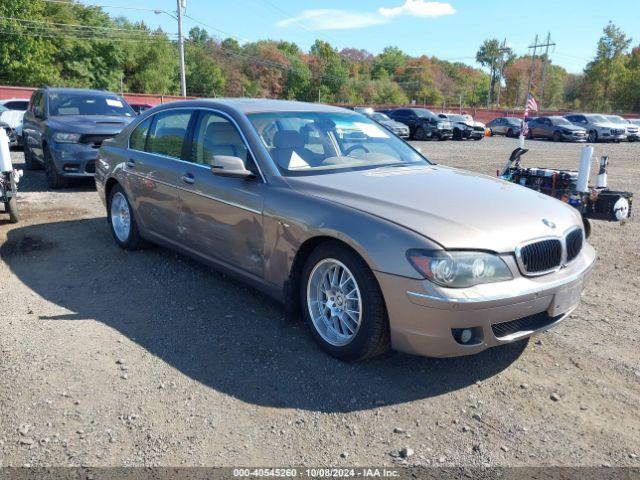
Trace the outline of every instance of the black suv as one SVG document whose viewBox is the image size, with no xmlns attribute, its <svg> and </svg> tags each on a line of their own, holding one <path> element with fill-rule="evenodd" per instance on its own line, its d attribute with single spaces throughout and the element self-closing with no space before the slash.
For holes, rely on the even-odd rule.
<svg viewBox="0 0 640 480">
<path fill-rule="evenodd" d="M 432 139 L 444 140 L 451 139 L 453 135 L 452 124 L 447 120 L 442 119 L 428 109 L 422 108 L 398 108 L 400 109 L 380 110 L 394 120 L 402 123 L 408 126 L 410 130 L 410 138 L 416 140 L 422 141 Z"/>
<path fill-rule="evenodd" d="M 59 88 L 45 88 L 34 91 L 23 120 L 23 141 L 26 169 L 33 170 L 44 166 L 49 186 L 54 189 L 64 187 L 70 178 L 92 177 L 95 173 L 95 162 L 99 148 L 104 140 L 116 136 L 136 115 L 129 105 L 119 96 L 111 92 L 83 89 Z"/>
</svg>

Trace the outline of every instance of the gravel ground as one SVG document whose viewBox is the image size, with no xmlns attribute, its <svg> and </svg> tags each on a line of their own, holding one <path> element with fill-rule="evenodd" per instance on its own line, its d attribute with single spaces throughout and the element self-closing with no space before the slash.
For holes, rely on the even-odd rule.
<svg viewBox="0 0 640 480">
<path fill-rule="evenodd" d="M 286 322 L 282 308 L 259 292 L 160 247 L 134 253 L 121 251 L 111 238 L 100 202 L 90 182 L 59 192 L 46 191 L 43 172 L 26 172 L 20 191 L 20 205 L 24 220 L 17 225 L 0 222 L 0 466 L 114 466 L 361 465 L 640 466 L 640 240 L 639 221 L 622 225 L 594 221 L 592 239 L 600 257 L 580 308 L 558 327 L 524 345 L 493 349 L 473 357 L 439 360 L 393 354 L 359 364 L 343 364 L 319 352 L 302 324 Z M 428 142 L 419 146 L 436 162 L 494 175 L 515 145 L 515 141 L 492 137 L 480 142 Z M 615 188 L 640 192 L 640 144 L 598 144 L 595 154 L 611 156 L 610 185 Z M 576 168 L 580 145 L 529 141 L 528 165 Z M 14 151 L 14 160 L 20 168 L 23 154 Z"/>
</svg>

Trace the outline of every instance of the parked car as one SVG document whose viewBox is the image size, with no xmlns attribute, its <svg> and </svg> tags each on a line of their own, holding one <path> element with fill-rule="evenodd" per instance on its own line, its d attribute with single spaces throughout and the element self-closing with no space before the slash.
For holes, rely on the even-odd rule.
<svg viewBox="0 0 640 480">
<path fill-rule="evenodd" d="M 640 127 L 640 119 L 631 119 L 628 121 L 632 124 Z"/>
<path fill-rule="evenodd" d="M 410 138 L 421 141 L 432 139 L 443 140 L 451 139 L 453 135 L 452 124 L 448 121 L 442 119 L 428 109 L 422 108 L 399 108 L 401 109 L 379 110 L 380 112 L 384 113 L 394 120 L 408 126 L 410 130 Z"/>
<path fill-rule="evenodd" d="M 0 100 L 0 122 L 10 128 L 10 133 L 9 135 L 11 147 L 20 146 L 22 143 L 22 138 L 21 134 L 23 117 L 28 107 L 29 99 L 10 98 L 12 99 L 8 99 Z"/>
<path fill-rule="evenodd" d="M 485 135 L 485 131 L 483 127 L 475 126 L 473 120 L 469 121 L 469 119 L 462 115 L 449 113 L 441 113 L 437 115 L 443 119 L 450 121 L 453 126 L 453 133 L 452 138 L 455 140 L 471 139 L 476 140 L 482 140 Z"/>
<path fill-rule="evenodd" d="M 149 104 L 141 103 L 129 103 L 130 106 L 134 111 L 137 115 L 149 109 L 153 108 L 153 106 Z"/>
<path fill-rule="evenodd" d="M 95 165 L 98 149 L 104 140 L 115 136 L 135 117 L 135 113 L 123 99 L 114 93 L 95 90 L 61 88 L 44 88 L 34 92 L 31 98 L 29 109 L 24 117 L 23 128 L 23 139 L 26 168 L 32 170 L 44 166 L 49 186 L 54 189 L 64 187 L 70 178 L 92 177 L 95 172 Z"/>
<path fill-rule="evenodd" d="M 630 142 L 634 142 L 640 140 L 639 126 L 624 118 L 618 115 L 607 115 L 606 118 L 613 123 L 625 128 L 626 130 L 627 140 Z"/>
<path fill-rule="evenodd" d="M 486 131 L 486 125 L 483 123 L 475 120 L 472 115 L 465 113 L 462 114 L 462 115 L 468 124 L 473 126 L 482 128 L 483 132 Z"/>
<path fill-rule="evenodd" d="M 516 137 L 520 135 L 522 123 L 522 119 L 514 117 L 499 117 L 492 120 L 486 124 L 486 127 L 490 129 L 491 135 L 504 135 L 508 137 Z"/>
<path fill-rule="evenodd" d="M 587 142 L 587 130 L 581 127 L 576 126 L 563 117 L 559 116 L 549 116 L 547 117 L 538 117 L 528 122 L 527 136 L 531 139 L 536 138 L 542 138 L 551 139 L 555 141 L 565 141 Z"/>
<path fill-rule="evenodd" d="M 289 313 L 301 312 L 314 338 L 326 352 L 343 360 L 356 360 L 377 355 L 390 348 L 411 353 L 440 357 L 474 354 L 490 347 L 514 342 L 554 326 L 576 308 L 595 259 L 595 251 L 585 240 L 580 213 L 567 204 L 515 184 L 430 163 L 419 152 L 371 120 L 352 111 L 327 105 L 260 99 L 202 99 L 163 104 L 139 116 L 115 138 L 105 141 L 100 150 L 95 179 L 116 244 L 131 251 L 149 241 L 167 246 L 242 279 L 285 303 Z M 360 132 L 345 139 L 339 132 Z"/>
<path fill-rule="evenodd" d="M 397 136 L 404 139 L 408 139 L 410 135 L 409 127 L 404 124 L 391 119 L 390 117 L 383 113 L 374 111 L 372 108 L 366 107 L 355 107 L 354 110 L 365 115 L 396 135 Z"/>
<path fill-rule="evenodd" d="M 573 113 L 564 116 L 565 118 L 575 125 L 579 126 L 586 129 L 588 133 L 588 141 L 592 143 L 600 141 L 614 141 L 618 142 L 627 139 L 626 132 L 626 128 L 620 125 L 613 123 L 603 115 L 599 114 L 587 114 Z"/>
</svg>

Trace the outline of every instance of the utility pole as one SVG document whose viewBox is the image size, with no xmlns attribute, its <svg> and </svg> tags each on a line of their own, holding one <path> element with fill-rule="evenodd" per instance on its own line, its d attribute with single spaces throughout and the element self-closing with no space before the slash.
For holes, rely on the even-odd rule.
<svg viewBox="0 0 640 480">
<path fill-rule="evenodd" d="M 555 46 L 556 44 L 551 42 L 550 31 L 547 36 L 546 44 L 540 46 L 545 46 L 545 52 L 543 60 L 542 69 L 541 79 L 540 100 L 539 104 L 541 105 L 544 100 L 544 89 L 546 77 L 546 73 L 548 61 L 548 54 L 550 46 Z"/>
<path fill-rule="evenodd" d="M 506 37 L 501 45 L 500 52 L 500 65 L 498 81 L 497 102 L 498 107 L 500 106 L 501 90 L 501 81 L 503 76 L 504 62 L 504 55 L 510 50 L 507 46 L 507 42 Z"/>
<path fill-rule="evenodd" d="M 186 97 L 186 76 L 185 69 L 184 46 L 184 41 L 182 29 L 182 12 L 185 7 L 186 9 L 186 0 L 177 0 L 177 10 L 178 32 L 179 53 L 180 61 L 181 93 L 182 97 Z"/>
</svg>

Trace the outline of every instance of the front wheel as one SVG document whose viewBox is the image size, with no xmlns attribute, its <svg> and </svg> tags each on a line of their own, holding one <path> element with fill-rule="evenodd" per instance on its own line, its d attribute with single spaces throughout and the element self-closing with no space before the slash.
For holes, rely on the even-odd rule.
<svg viewBox="0 0 640 480">
<path fill-rule="evenodd" d="M 23 139 L 23 152 L 24 156 L 25 166 L 27 170 L 37 170 L 41 169 L 40 163 L 35 160 L 34 156 L 24 138 Z"/>
<path fill-rule="evenodd" d="M 387 351 L 390 344 L 388 319 L 383 297 L 376 279 L 371 270 L 359 256 L 337 242 L 329 242 L 320 245 L 311 254 L 304 267 L 300 290 L 305 319 L 315 340 L 323 350 L 338 359 L 348 361 L 355 361 L 379 355 Z"/>
<path fill-rule="evenodd" d="M 114 186 L 109 195 L 108 208 L 108 220 L 114 238 L 120 247 L 126 250 L 139 250 L 143 245 L 144 241 L 140 235 L 136 221 L 130 204 L 124 192 L 120 186 Z"/>
<path fill-rule="evenodd" d="M 423 128 L 422 127 L 418 127 L 415 132 L 414 137 L 416 140 L 421 141 L 425 141 L 426 139 L 426 134 Z"/>
<path fill-rule="evenodd" d="M 48 184 L 51 189 L 58 189 L 63 188 L 67 186 L 67 179 L 62 176 L 58 171 L 52 156 L 48 148 L 45 146 L 43 150 L 44 154 L 44 162 L 45 172 Z"/>
<path fill-rule="evenodd" d="M 506 133 L 506 137 L 510 137 L 509 138 L 514 136 L 514 133 L 512 129 L 508 129 L 508 131 Z"/>
<path fill-rule="evenodd" d="M 596 131 L 592 130 L 591 130 L 588 135 L 588 141 L 591 143 L 596 143 L 598 139 L 598 135 Z"/>
<path fill-rule="evenodd" d="M 4 203 L 5 211 L 9 214 L 10 222 L 13 223 L 18 223 L 20 219 L 16 196 L 10 198 L 7 202 Z"/>
<path fill-rule="evenodd" d="M 561 132 L 555 131 L 553 135 L 553 140 L 556 142 L 560 142 L 562 141 L 562 137 L 560 133 Z"/>
</svg>

